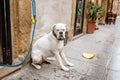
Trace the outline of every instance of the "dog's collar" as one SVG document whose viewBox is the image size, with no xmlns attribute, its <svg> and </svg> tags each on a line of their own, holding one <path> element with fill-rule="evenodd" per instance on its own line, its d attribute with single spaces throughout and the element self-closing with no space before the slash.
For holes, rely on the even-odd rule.
<svg viewBox="0 0 120 80">
<path fill-rule="evenodd" d="M 57 36 L 53 30 L 52 33 L 57 40 Z"/>
</svg>

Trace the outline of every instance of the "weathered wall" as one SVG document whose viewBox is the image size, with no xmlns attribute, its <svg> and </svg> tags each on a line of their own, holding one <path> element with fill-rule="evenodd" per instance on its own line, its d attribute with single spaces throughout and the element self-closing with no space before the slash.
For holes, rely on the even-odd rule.
<svg viewBox="0 0 120 80">
<path fill-rule="evenodd" d="M 36 35 L 38 36 L 43 34 L 46 33 L 50 32 L 52 28 L 53 24 L 55 24 L 61 22 L 67 24 L 69 27 L 71 23 L 72 4 L 72 0 L 36 0 L 37 6 L 37 24 Z"/>
<path fill-rule="evenodd" d="M 11 3 L 11 17 L 12 33 L 12 40 L 13 56 L 16 57 L 17 57 L 18 54 L 26 54 L 28 50 L 30 41 L 31 25 L 31 0 L 12 0 Z"/>
<path fill-rule="evenodd" d="M 31 0 L 19 0 L 19 36 L 20 34 L 19 39 L 19 43 L 20 41 L 19 47 L 20 53 L 26 53 L 27 52 L 29 47 L 30 41 L 31 35 L 30 37 L 31 27 Z"/>
<path fill-rule="evenodd" d="M 112 12 L 115 13 L 119 13 L 118 2 L 118 0 L 114 0 L 113 3 Z"/>
<path fill-rule="evenodd" d="M 10 4 L 11 2 L 10 6 L 12 7 L 10 7 L 11 11 L 10 9 L 11 13 L 10 11 L 11 17 L 11 27 L 12 41 L 12 52 L 13 50 L 12 54 L 13 52 L 13 56 L 14 58 L 17 54 L 18 56 L 19 50 L 19 43 L 18 38 L 19 40 L 18 36 L 19 30 L 19 21 L 18 17 L 19 19 L 18 10 L 18 2 L 20 1 L 16 0 L 11 0 Z"/>
</svg>

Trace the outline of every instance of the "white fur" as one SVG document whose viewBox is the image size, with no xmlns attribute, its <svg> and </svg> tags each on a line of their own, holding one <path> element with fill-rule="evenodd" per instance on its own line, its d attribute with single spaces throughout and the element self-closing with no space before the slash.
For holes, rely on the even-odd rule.
<svg viewBox="0 0 120 80">
<path fill-rule="evenodd" d="M 64 71 L 69 71 L 69 69 L 65 66 L 63 64 L 62 59 L 64 60 L 67 65 L 72 66 L 73 66 L 73 64 L 69 62 L 65 56 L 64 52 L 63 51 L 64 44 L 64 40 L 58 40 L 59 38 L 59 33 L 60 31 L 63 32 L 63 37 L 65 37 L 66 28 L 66 25 L 61 23 L 57 23 L 59 24 L 55 24 L 53 30 L 55 31 L 56 37 L 53 35 L 53 32 L 51 32 L 48 34 L 42 37 L 37 41 L 36 40 L 35 44 L 33 44 L 32 52 L 31 56 L 32 60 L 32 65 L 38 69 L 42 68 L 41 67 L 41 66 L 37 64 L 40 63 L 41 65 L 42 61 L 48 60 L 47 59 L 47 57 L 55 56 L 56 59 L 61 67 Z M 64 28 L 65 30 L 63 30 Z"/>
</svg>

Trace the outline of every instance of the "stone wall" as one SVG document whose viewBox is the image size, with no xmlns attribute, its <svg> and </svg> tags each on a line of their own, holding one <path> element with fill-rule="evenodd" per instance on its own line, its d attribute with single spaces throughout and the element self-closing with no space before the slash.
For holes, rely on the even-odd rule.
<svg viewBox="0 0 120 80">
<path fill-rule="evenodd" d="M 19 46 L 20 53 L 25 53 L 29 50 L 26 50 L 29 48 L 30 40 L 31 36 L 30 38 L 31 26 L 31 0 L 19 0 L 19 36 L 20 34 L 19 39 L 19 43 L 20 41 Z"/>
<path fill-rule="evenodd" d="M 19 54 L 19 43 L 18 38 L 19 40 L 18 36 L 19 30 L 18 31 L 19 27 L 19 21 L 18 17 L 19 19 L 18 10 L 18 2 L 20 1 L 16 0 L 13 0 L 9 3 L 11 3 L 10 6 L 11 11 L 10 9 L 11 13 L 10 11 L 11 17 L 11 25 L 12 39 L 12 52 L 13 50 L 12 54 L 13 52 L 13 57 L 14 57 Z"/>
<path fill-rule="evenodd" d="M 31 0 L 13 0 L 9 3 L 11 3 L 11 18 L 12 32 L 11 30 L 12 34 L 12 44 L 13 52 L 13 56 L 16 57 L 20 54 L 21 54 L 25 55 L 28 51 L 29 46 L 30 42 L 31 25 Z"/>
</svg>

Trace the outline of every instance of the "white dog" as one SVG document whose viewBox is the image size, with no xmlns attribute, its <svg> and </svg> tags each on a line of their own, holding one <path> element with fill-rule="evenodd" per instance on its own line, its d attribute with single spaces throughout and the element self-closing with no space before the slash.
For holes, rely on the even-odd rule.
<svg viewBox="0 0 120 80">
<path fill-rule="evenodd" d="M 65 37 L 66 39 L 65 35 L 67 31 L 67 27 L 66 24 L 60 23 L 56 24 L 53 26 L 53 31 L 52 31 L 48 34 L 47 34 L 44 36 L 40 38 L 38 38 L 40 39 L 36 41 L 33 45 L 31 57 L 32 59 L 32 65 L 38 69 L 42 68 L 41 67 L 40 64 L 44 62 L 45 60 L 46 62 L 47 57 L 55 56 L 55 57 L 57 60 L 59 64 L 64 71 L 69 71 L 69 69 L 65 66 L 63 64 L 62 59 L 64 60 L 67 65 L 72 66 L 73 66 L 73 64 L 69 62 L 65 56 L 63 51 L 64 43 Z"/>
</svg>

